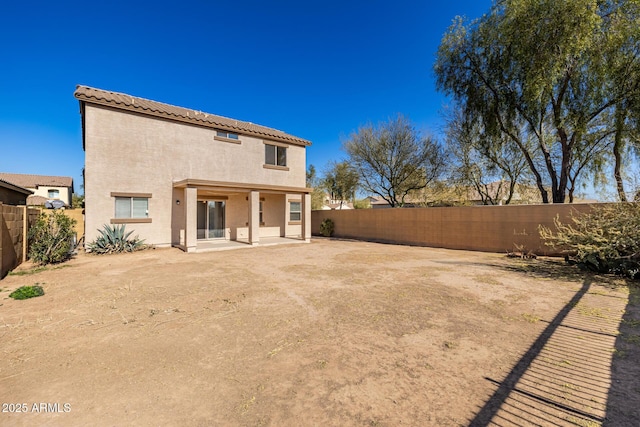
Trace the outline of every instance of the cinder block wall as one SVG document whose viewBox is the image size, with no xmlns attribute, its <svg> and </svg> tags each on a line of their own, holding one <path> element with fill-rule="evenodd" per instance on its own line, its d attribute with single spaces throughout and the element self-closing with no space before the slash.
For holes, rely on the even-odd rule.
<svg viewBox="0 0 640 427">
<path fill-rule="evenodd" d="M 312 212 L 312 234 L 319 235 L 321 221 L 330 217 L 335 223 L 334 237 L 350 238 L 362 240 L 442 248 L 494 252 L 514 251 L 514 245 L 521 245 L 539 255 L 559 255 L 556 251 L 544 245 L 539 236 L 538 225 L 544 225 L 553 228 L 553 221 L 557 214 L 564 223 L 570 221 L 571 212 L 589 212 L 593 205 L 579 204 L 548 204 L 546 205 L 522 205 L 422 208 L 370 209 L 346 210 L 320 210 Z"/>
</svg>

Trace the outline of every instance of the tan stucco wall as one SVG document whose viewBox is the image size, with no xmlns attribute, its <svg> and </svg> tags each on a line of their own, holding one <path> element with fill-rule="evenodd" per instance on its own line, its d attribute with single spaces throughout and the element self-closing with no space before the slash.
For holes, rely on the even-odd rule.
<svg viewBox="0 0 640 427">
<path fill-rule="evenodd" d="M 453 249 L 473 250 L 492 252 L 504 252 L 514 250 L 514 244 L 521 245 L 539 255 L 554 254 L 553 250 L 543 244 L 539 236 L 538 226 L 543 225 L 554 229 L 553 221 L 557 214 L 562 222 L 568 222 L 572 212 L 589 212 L 593 205 L 547 204 L 538 205 L 481 206 L 465 207 L 372 209 L 312 211 L 312 233 L 318 236 L 321 222 L 326 218 L 331 218 L 335 225 L 334 236 L 374 241 Z"/>
<path fill-rule="evenodd" d="M 58 199 L 62 201 L 69 206 L 71 206 L 72 200 L 72 196 L 71 187 L 44 186 L 40 186 L 37 188 L 27 188 L 35 193 L 34 195 L 40 196 L 48 198 L 48 190 L 59 190 L 59 195 Z"/>
<path fill-rule="evenodd" d="M 149 203 L 149 217 L 153 222 L 145 224 L 127 224 L 127 230 L 133 230 L 149 243 L 160 245 L 178 244 L 179 234 L 175 226 L 173 234 L 171 225 L 184 224 L 184 204 L 176 205 L 175 200 L 182 198 L 183 190 L 173 190 L 172 182 L 190 179 L 296 187 L 305 187 L 305 147 L 290 145 L 287 151 L 288 171 L 264 168 L 264 141 L 259 138 L 241 135 L 239 144 L 214 140 L 215 130 L 86 104 L 84 113 L 85 125 L 85 189 L 86 239 L 91 242 L 96 236 L 95 230 L 109 223 L 114 214 L 114 199 L 110 196 L 111 192 L 152 193 Z M 227 209 L 227 227 L 231 218 L 232 208 Z"/>
</svg>

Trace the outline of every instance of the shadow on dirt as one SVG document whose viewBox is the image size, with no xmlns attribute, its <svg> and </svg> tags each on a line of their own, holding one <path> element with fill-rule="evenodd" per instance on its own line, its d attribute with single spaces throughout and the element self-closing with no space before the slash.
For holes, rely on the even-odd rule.
<svg viewBox="0 0 640 427">
<path fill-rule="evenodd" d="M 640 426 L 640 384 L 638 380 L 640 376 L 640 284 L 636 284 L 629 287 L 629 297 L 620 326 L 620 332 L 615 342 L 615 350 L 611 370 L 611 387 L 609 391 L 605 420 L 603 426 L 613 427 L 622 426 Z"/>
<path fill-rule="evenodd" d="M 564 307 L 556 315 L 502 381 L 486 378 L 497 387 L 493 394 L 478 411 L 468 426 L 509 425 L 527 425 L 640 426 L 640 386 L 637 381 L 640 376 L 640 289 L 637 284 L 611 276 L 604 276 L 578 270 L 575 266 L 566 265 L 561 259 L 542 260 L 514 260 L 490 264 L 499 269 L 521 273 L 534 278 L 550 278 L 583 284 Z M 628 298 L 620 296 L 625 292 L 603 293 L 603 286 L 611 290 L 629 289 Z"/>
<path fill-rule="evenodd" d="M 506 411 L 509 415 L 509 421 L 513 423 L 521 422 L 525 425 L 530 422 L 529 411 L 524 412 L 517 407 L 508 408 L 516 404 L 508 401 L 512 394 L 521 395 L 531 398 L 538 401 L 539 411 L 551 403 L 548 398 L 539 398 L 531 393 L 519 391 L 517 387 L 524 375 L 531 369 L 531 365 L 538 356 L 573 308 L 578 304 L 591 287 L 591 280 L 585 280 L 581 288 L 554 318 L 511 370 L 504 380 L 500 382 L 487 378 L 490 381 L 498 385 L 497 389 L 471 421 L 468 426 L 488 426 L 495 417 L 504 418 Z M 532 405 L 525 403 L 526 407 Z M 594 421 L 603 421 L 597 419 Z"/>
</svg>

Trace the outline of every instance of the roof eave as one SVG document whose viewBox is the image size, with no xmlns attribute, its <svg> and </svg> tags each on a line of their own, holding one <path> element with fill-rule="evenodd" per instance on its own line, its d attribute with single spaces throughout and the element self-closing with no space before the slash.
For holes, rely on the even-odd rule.
<svg viewBox="0 0 640 427">
<path fill-rule="evenodd" d="M 310 141 L 295 137 L 285 137 L 259 132 L 251 131 L 237 127 L 221 124 L 203 121 L 196 118 L 189 119 L 177 116 L 151 110 L 142 110 L 134 105 L 129 105 L 87 96 L 76 91 L 73 96 L 81 102 L 81 113 L 84 128 L 84 104 L 93 104 L 140 114 L 193 125 L 222 130 L 248 135 L 270 140 L 306 147 L 311 145 Z M 84 147 L 84 131 L 83 133 L 83 149 Z"/>
</svg>

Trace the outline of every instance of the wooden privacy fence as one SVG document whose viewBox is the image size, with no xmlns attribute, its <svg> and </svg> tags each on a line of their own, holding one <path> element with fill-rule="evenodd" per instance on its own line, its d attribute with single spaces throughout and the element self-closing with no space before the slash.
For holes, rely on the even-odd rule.
<svg viewBox="0 0 640 427">
<path fill-rule="evenodd" d="M 41 210 L 37 208 L 30 208 L 23 206 L 4 205 L 0 202 L 0 279 L 27 259 L 28 249 L 28 231 L 35 222 L 40 214 Z M 82 209 L 71 209 L 62 211 L 68 216 L 76 220 L 76 224 L 74 227 L 78 240 L 82 238 L 84 234 L 84 221 Z M 42 210 L 49 213 L 52 211 Z"/>
<path fill-rule="evenodd" d="M 27 237 L 29 228 L 36 220 L 40 211 L 22 206 L 5 205 L 0 202 L 0 279 L 26 259 L 27 255 Z"/>
<path fill-rule="evenodd" d="M 578 204 L 546 204 L 537 205 L 478 206 L 464 207 L 363 209 L 351 210 L 320 210 L 312 212 L 312 234 L 319 235 L 321 222 L 326 218 L 332 219 L 335 225 L 334 237 L 338 237 L 380 242 L 453 249 L 493 252 L 514 251 L 514 245 L 523 245 L 525 250 L 530 250 L 539 255 L 559 255 L 545 245 L 539 237 L 538 228 L 540 224 L 554 229 L 553 221 L 557 214 L 562 222 L 570 222 L 571 212 L 588 212 L 596 205 Z"/>
</svg>

